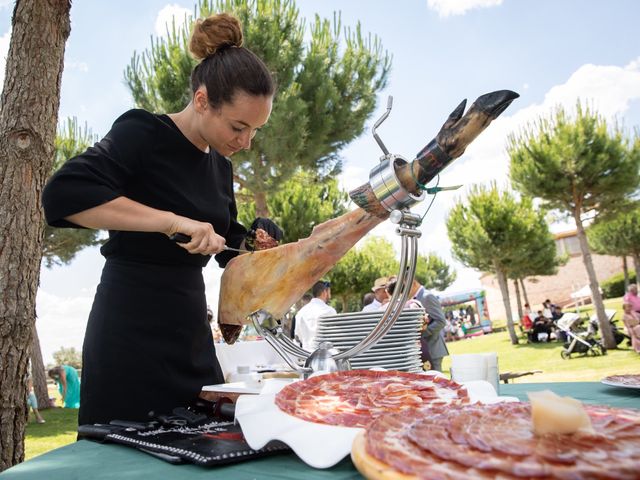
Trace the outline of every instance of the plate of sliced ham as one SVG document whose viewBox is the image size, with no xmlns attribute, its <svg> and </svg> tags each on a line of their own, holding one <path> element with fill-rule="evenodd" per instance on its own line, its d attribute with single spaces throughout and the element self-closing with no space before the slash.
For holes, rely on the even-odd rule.
<svg viewBox="0 0 640 480">
<path fill-rule="evenodd" d="M 548 432 L 536 434 L 532 418 L 532 406 L 528 403 L 500 403 L 492 405 L 449 405 L 432 409 L 429 416 L 416 411 L 380 416 L 355 438 L 351 457 L 359 471 L 369 480 L 416 480 L 426 478 L 461 480 L 545 478 L 586 479 L 604 478 L 629 479 L 638 478 L 640 459 L 640 411 L 589 405 L 584 408 L 590 422 L 589 428 L 579 428 L 573 433 Z"/>
<path fill-rule="evenodd" d="M 616 375 L 608 376 L 602 379 L 600 383 L 610 386 L 635 389 L 640 389 L 640 374 L 625 374 L 623 375 Z"/>
</svg>

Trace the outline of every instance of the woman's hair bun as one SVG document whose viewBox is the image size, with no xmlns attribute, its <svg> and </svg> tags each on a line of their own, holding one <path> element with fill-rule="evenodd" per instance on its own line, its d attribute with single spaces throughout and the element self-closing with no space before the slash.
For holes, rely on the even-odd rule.
<svg viewBox="0 0 640 480">
<path fill-rule="evenodd" d="M 202 60 L 213 54 L 220 49 L 226 47 L 241 47 L 243 43 L 243 35 L 240 21 L 235 17 L 226 13 L 222 13 L 203 19 L 199 19 L 195 22 L 191 36 L 189 48 L 193 56 L 198 60 Z"/>
</svg>

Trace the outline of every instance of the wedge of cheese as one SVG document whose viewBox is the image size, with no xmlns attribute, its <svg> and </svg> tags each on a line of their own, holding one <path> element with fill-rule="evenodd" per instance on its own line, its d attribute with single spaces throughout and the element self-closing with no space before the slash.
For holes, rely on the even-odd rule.
<svg viewBox="0 0 640 480">
<path fill-rule="evenodd" d="M 570 397 L 562 397 L 548 390 L 535 392 L 528 393 L 531 406 L 533 430 L 536 435 L 553 434 L 570 434 L 580 431 L 593 432 L 591 421 L 581 402 Z"/>
</svg>

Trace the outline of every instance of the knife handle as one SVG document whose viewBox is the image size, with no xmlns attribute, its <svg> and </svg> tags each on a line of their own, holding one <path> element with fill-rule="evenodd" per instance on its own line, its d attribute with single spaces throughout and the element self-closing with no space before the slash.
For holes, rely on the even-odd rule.
<svg viewBox="0 0 640 480">
<path fill-rule="evenodd" d="M 234 420 L 235 418 L 235 411 L 236 405 L 232 403 L 224 403 L 220 405 L 219 410 L 219 416 L 224 419 L 230 420 Z"/>
<path fill-rule="evenodd" d="M 178 243 L 188 243 L 191 241 L 191 237 L 188 235 L 180 233 L 175 233 L 169 237 L 171 241 Z"/>
</svg>

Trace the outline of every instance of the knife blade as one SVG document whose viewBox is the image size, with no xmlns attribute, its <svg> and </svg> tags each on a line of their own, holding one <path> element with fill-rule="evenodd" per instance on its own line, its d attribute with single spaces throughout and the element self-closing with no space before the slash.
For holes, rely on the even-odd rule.
<svg viewBox="0 0 640 480">
<path fill-rule="evenodd" d="M 187 243 L 191 241 L 191 237 L 188 235 L 180 233 L 176 233 L 170 236 L 170 240 L 179 243 Z M 224 245 L 223 250 L 236 252 L 243 253 L 253 253 L 252 251 L 244 249 L 235 248 Z"/>
</svg>

